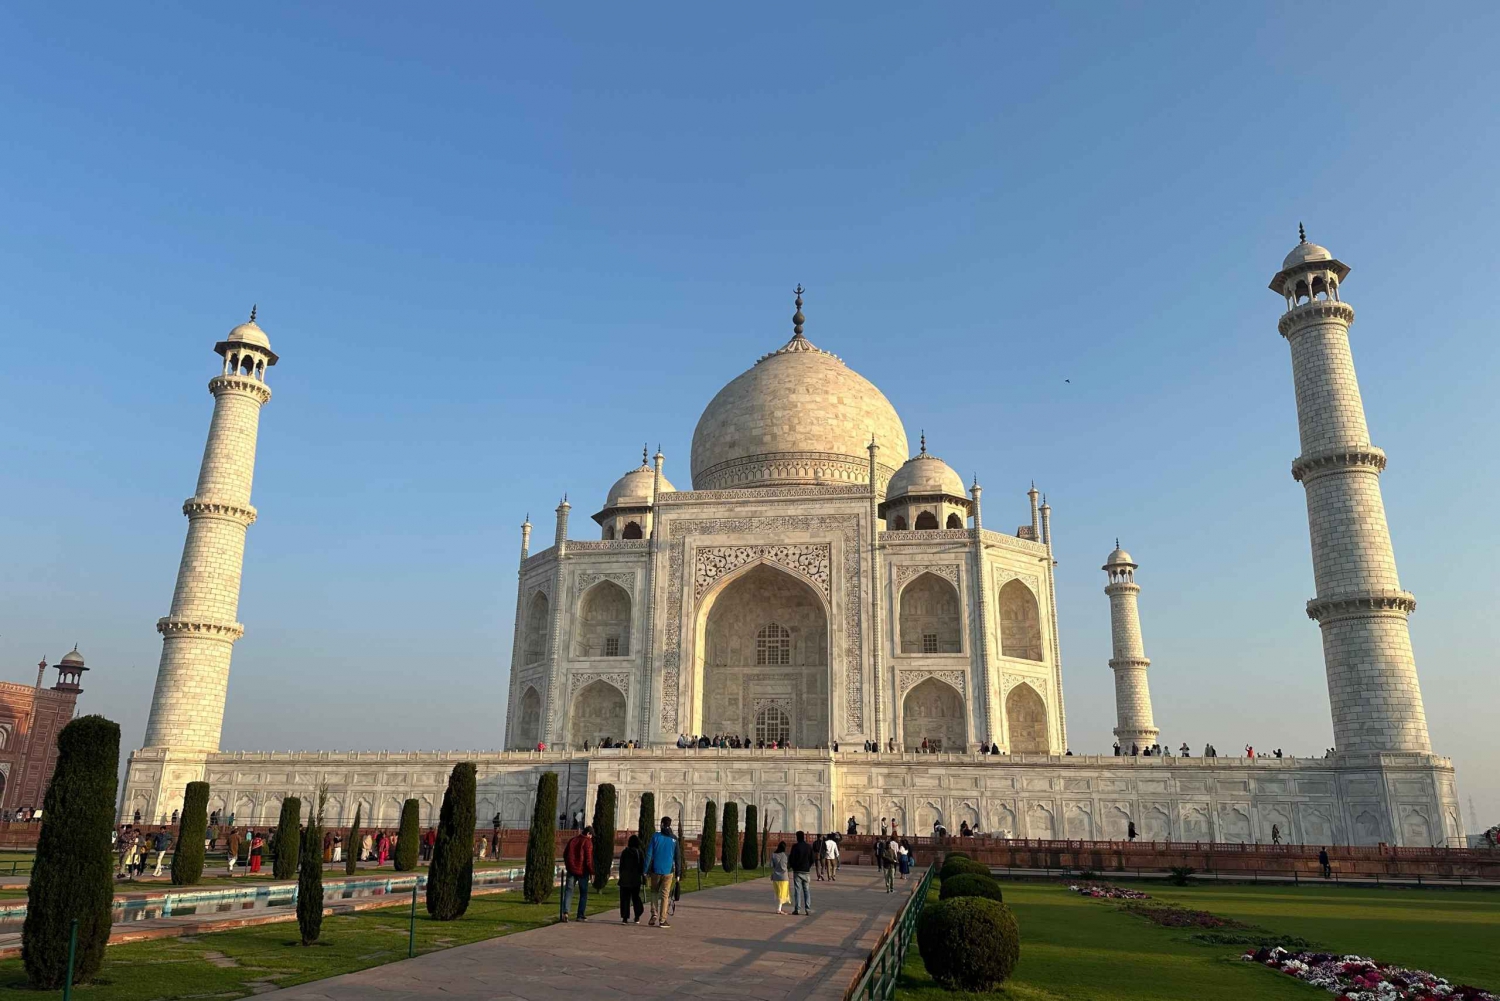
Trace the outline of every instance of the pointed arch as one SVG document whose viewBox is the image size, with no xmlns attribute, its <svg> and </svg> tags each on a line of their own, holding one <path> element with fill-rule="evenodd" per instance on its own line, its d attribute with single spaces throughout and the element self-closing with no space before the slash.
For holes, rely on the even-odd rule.
<svg viewBox="0 0 1500 1001">
<path fill-rule="evenodd" d="M 902 654 L 962 653 L 962 621 L 959 592 L 952 582 L 930 572 L 924 572 L 912 579 L 901 591 L 899 614 L 899 647 Z"/>
<path fill-rule="evenodd" d="M 960 530 L 964 527 L 963 522 L 959 515 L 955 512 L 950 512 L 947 517 L 945 527 L 950 530 Z"/>
<path fill-rule="evenodd" d="M 541 718 L 541 698 L 535 687 L 527 686 L 522 694 L 520 701 L 520 710 L 516 734 L 514 742 L 517 747 L 524 749 L 534 748 L 540 740 Z"/>
<path fill-rule="evenodd" d="M 637 521 L 630 521 L 624 527 L 621 534 L 621 538 L 625 540 L 641 540 L 643 536 L 642 526 Z"/>
<path fill-rule="evenodd" d="M 624 739 L 627 713 L 626 697 L 622 690 L 600 678 L 583 687 L 574 698 L 570 729 L 570 741 L 573 746 L 581 746 L 585 740 L 596 745 L 606 737 L 615 740 Z"/>
<path fill-rule="evenodd" d="M 1018 579 L 1012 579 L 1000 588 L 998 600 L 1002 656 L 1037 661 L 1043 661 L 1041 624 L 1038 600 L 1029 587 Z"/>
<path fill-rule="evenodd" d="M 914 525 L 914 530 L 938 530 L 939 524 L 936 515 L 929 511 L 922 511 L 916 518 Z"/>
<path fill-rule="evenodd" d="M 631 648 L 632 603 L 630 594 L 615 581 L 602 580 L 587 589 L 580 599 L 577 619 L 574 630 L 574 657 L 628 656 Z"/>
<path fill-rule="evenodd" d="M 1048 737 L 1048 717 L 1046 704 L 1041 696 L 1030 684 L 1023 682 L 1014 686 L 1006 697 L 1005 708 L 1010 738 L 1009 750 L 1012 754 L 1027 753 L 1048 753 L 1050 749 Z"/>
<path fill-rule="evenodd" d="M 967 733 L 964 697 L 952 686 L 935 677 L 929 677 L 913 687 L 902 700 L 904 742 L 909 749 L 920 749 L 925 741 L 929 750 L 949 751 L 964 750 L 967 746 Z"/>
<path fill-rule="evenodd" d="M 528 665 L 540 663 L 546 659 L 551 620 L 549 599 L 545 592 L 537 590 L 532 596 L 528 604 L 526 614 L 523 645 L 523 663 Z"/>
</svg>

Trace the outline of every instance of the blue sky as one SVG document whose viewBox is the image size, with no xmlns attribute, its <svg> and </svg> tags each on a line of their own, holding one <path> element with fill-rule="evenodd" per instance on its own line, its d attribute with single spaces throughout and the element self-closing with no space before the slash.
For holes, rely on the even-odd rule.
<svg viewBox="0 0 1500 1001">
<path fill-rule="evenodd" d="M 255 304 L 282 360 L 264 417 L 241 612 L 249 631 L 235 653 L 225 747 L 497 747 L 503 722 L 519 523 L 529 510 L 543 540 L 562 491 L 587 515 L 647 442 L 664 446 L 668 474 L 685 487 L 693 423 L 716 389 L 790 334 L 791 286 L 807 284 L 807 334 L 880 386 L 931 449 L 986 485 L 986 524 L 1019 525 L 1032 477 L 1053 503 L 1070 742 L 1077 753 L 1107 749 L 1113 712 L 1102 561 L 1117 534 L 1135 555 L 1162 742 L 1320 752 L 1332 742 L 1318 633 L 1301 608 L 1313 592 L 1302 494 L 1287 470 L 1298 446 L 1288 352 L 1275 327 L 1282 301 L 1265 287 L 1302 222 L 1353 269 L 1344 294 L 1359 312 L 1352 340 L 1375 442 L 1391 455 L 1384 489 L 1404 585 L 1419 596 L 1412 631 L 1436 748 L 1453 756 L 1485 824 L 1500 821 L 1500 762 L 1492 732 L 1496 700 L 1497 295 L 1497 8 L 1450 5 L 1415 19 L 1397 4 L 1318 9 L 1297 5 L 1079 7 L 1062 13 L 996 5 L 433 7 L 382 4 L 124 7 L 31 5 L 0 11 L 1 160 L 0 409 L 0 676 L 22 680 L 79 641 L 91 667 L 83 707 L 122 720 L 128 746 L 141 739 L 170 592 L 210 406 L 211 346 Z"/>
</svg>

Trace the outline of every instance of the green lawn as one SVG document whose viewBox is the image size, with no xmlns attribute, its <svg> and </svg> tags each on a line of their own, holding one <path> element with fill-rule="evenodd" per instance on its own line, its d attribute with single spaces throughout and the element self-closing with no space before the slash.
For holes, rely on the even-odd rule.
<svg viewBox="0 0 1500 1001">
<path fill-rule="evenodd" d="M 1120 911 L 1118 903 L 1080 897 L 1056 883 L 1002 882 L 1007 903 L 1016 915 L 1022 937 L 1021 958 L 1012 980 L 1000 991 L 982 996 L 946 992 L 929 979 L 915 945 L 908 956 L 899 989 L 899 1001 L 1054 1001 L 1200 1001 L 1205 998 L 1266 999 L 1327 997 L 1327 993 L 1239 960 L 1240 947 L 1194 943 L 1189 929 L 1167 929 Z M 1500 962 L 1493 943 L 1500 940 L 1500 893 L 1473 891 L 1366 889 L 1311 886 L 1197 886 L 1182 888 L 1141 885 L 1156 902 L 1175 903 L 1310 940 L 1328 948 L 1421 967 L 1453 980 L 1493 989 L 1500 987 Z"/>
<path fill-rule="evenodd" d="M 299 945 L 295 921 L 181 938 L 173 938 L 111 946 L 97 983 L 74 988 L 77 1001 L 160 1001 L 189 997 L 240 998 L 271 985 L 285 987 L 407 958 L 409 905 L 325 918 L 320 942 L 306 949 Z M 558 903 L 556 890 L 550 902 L 528 906 L 512 893 L 474 897 L 464 918 L 451 922 L 430 921 L 420 900 L 417 909 L 416 938 L 419 955 L 543 926 L 557 921 Z M 0 960 L 0 992 L 26 987 L 25 974 L 19 959 Z M 589 914 L 618 910 L 618 892 L 613 882 L 603 891 L 589 894 Z M 703 879 L 705 888 L 729 883 L 730 877 L 718 870 Z M 61 992 L 28 992 L 26 998 L 60 997 Z M 696 890 L 696 879 L 690 871 L 683 892 Z M 755 877 L 740 873 L 739 881 Z"/>
</svg>

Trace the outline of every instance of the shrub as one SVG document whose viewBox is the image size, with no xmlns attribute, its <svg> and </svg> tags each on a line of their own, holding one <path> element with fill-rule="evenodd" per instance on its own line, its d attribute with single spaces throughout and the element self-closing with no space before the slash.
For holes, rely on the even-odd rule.
<svg viewBox="0 0 1500 1001">
<path fill-rule="evenodd" d="M 114 886 L 110 837 L 116 792 L 120 733 L 118 724 L 94 714 L 70 721 L 58 734 L 56 766 L 43 800 L 43 819 L 30 881 L 22 941 L 22 957 L 27 976 L 35 989 L 54 990 L 64 986 L 72 924 L 79 921 L 74 971 L 74 982 L 89 979 L 99 970 L 111 930 Z"/>
<path fill-rule="evenodd" d="M 946 988 L 974 991 L 990 991 L 1011 976 L 1019 956 L 1019 930 L 1013 915 L 1003 903 L 979 897 L 957 897 L 928 906 L 922 914 L 918 928 L 918 945 L 926 969 L 937 982 Z"/>
<path fill-rule="evenodd" d="M 459 762 L 452 769 L 443 801 L 427 882 L 426 905 L 429 914 L 436 920 L 453 920 L 463 916 L 469 904 L 472 887 L 474 840 L 476 820 L 476 765 L 472 762 Z"/>
<path fill-rule="evenodd" d="M 420 826 L 420 805 L 416 798 L 408 798 L 404 802 L 393 862 L 394 869 L 398 871 L 411 871 L 415 869 L 419 860 L 421 835 Z"/>
<path fill-rule="evenodd" d="M 1196 871 L 1195 868 L 1188 866 L 1173 866 L 1169 868 L 1170 874 L 1168 878 L 1172 884 L 1180 886 L 1186 886 L 1191 882 L 1191 878 Z"/>
<path fill-rule="evenodd" d="M 345 841 L 345 875 L 354 876 L 357 870 L 361 832 L 361 820 L 362 804 L 358 804 L 355 816 Z"/>
<path fill-rule="evenodd" d="M 181 811 L 171 867 L 171 881 L 173 885 L 193 885 L 200 881 L 204 867 L 204 847 L 207 825 L 207 805 L 210 788 L 207 782 L 190 782 L 185 789 L 183 807 Z"/>
<path fill-rule="evenodd" d="M 655 813 L 654 793 L 646 792 L 642 794 L 638 819 L 638 833 L 643 845 L 647 844 L 652 836 L 658 829 L 659 823 Z"/>
<path fill-rule="evenodd" d="M 940 890 L 940 900 L 963 897 L 981 897 L 997 901 L 1003 901 L 1002 889 L 996 880 L 987 875 L 964 873 L 943 881 Z"/>
<path fill-rule="evenodd" d="M 944 862 L 953 859 L 965 859 L 972 860 L 972 856 L 965 852 L 961 851 L 953 851 L 951 850 L 945 853 Z"/>
<path fill-rule="evenodd" d="M 282 801 L 279 821 L 275 836 L 275 855 L 273 865 L 273 879 L 284 880 L 293 878 L 298 873 L 299 845 L 301 835 L 300 812 L 301 802 L 298 797 L 288 796 Z"/>
<path fill-rule="evenodd" d="M 558 778 L 556 772 L 547 772 L 540 775 L 527 844 L 526 865 L 523 887 L 523 897 L 529 903 L 541 903 L 550 898 L 555 878 L 556 851 L 555 845 L 557 812 Z"/>
<path fill-rule="evenodd" d="M 700 871 L 707 873 L 712 871 L 715 864 L 715 857 L 717 853 L 717 806 L 713 800 L 706 801 L 702 831 L 700 836 L 699 855 L 698 863 Z"/>
<path fill-rule="evenodd" d="M 323 816 L 327 798 L 327 787 L 320 787 L 314 811 L 302 836 L 298 873 L 298 890 L 296 913 L 302 946 L 307 946 L 318 940 L 321 932 L 324 898 L 322 876 Z M 408 800 L 408 805 L 416 802 Z"/>
<path fill-rule="evenodd" d="M 607 885 L 614 857 L 616 833 L 616 808 L 617 804 L 616 787 L 610 783 L 604 783 L 598 786 L 592 824 L 594 835 L 594 862 L 595 874 L 593 879 L 594 889 L 601 890 Z"/>
<path fill-rule="evenodd" d="M 946 860 L 939 873 L 939 878 L 944 881 L 959 875 L 970 874 L 986 876 L 990 875 L 989 866 L 972 860 L 959 858 Z"/>
<path fill-rule="evenodd" d="M 759 854 L 757 848 L 758 820 L 758 811 L 755 805 L 746 805 L 743 841 L 740 860 L 741 869 L 752 870 L 758 868 Z"/>
<path fill-rule="evenodd" d="M 738 823 L 738 803 L 730 802 L 725 804 L 723 811 L 722 864 L 725 871 L 732 874 L 737 868 L 739 863 L 740 845 L 740 837 Z"/>
</svg>

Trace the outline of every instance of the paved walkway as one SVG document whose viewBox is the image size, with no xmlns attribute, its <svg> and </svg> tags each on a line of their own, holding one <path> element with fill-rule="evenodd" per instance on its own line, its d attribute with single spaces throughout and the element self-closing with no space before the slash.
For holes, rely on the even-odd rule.
<svg viewBox="0 0 1500 1001">
<path fill-rule="evenodd" d="M 875 868 L 845 866 L 836 883 L 812 882 L 813 916 L 777 916 L 769 880 L 764 879 L 683 895 L 669 929 L 620 924 L 617 911 L 602 912 L 585 923 L 558 924 L 278 991 L 284 1001 L 349 1001 L 372 998 L 382 1001 L 440 998 L 450 1001 L 637 1001 L 648 998 L 751 999 L 755 1001 L 837 1000 L 916 882 L 898 884 L 899 893 L 887 895 Z"/>
</svg>

